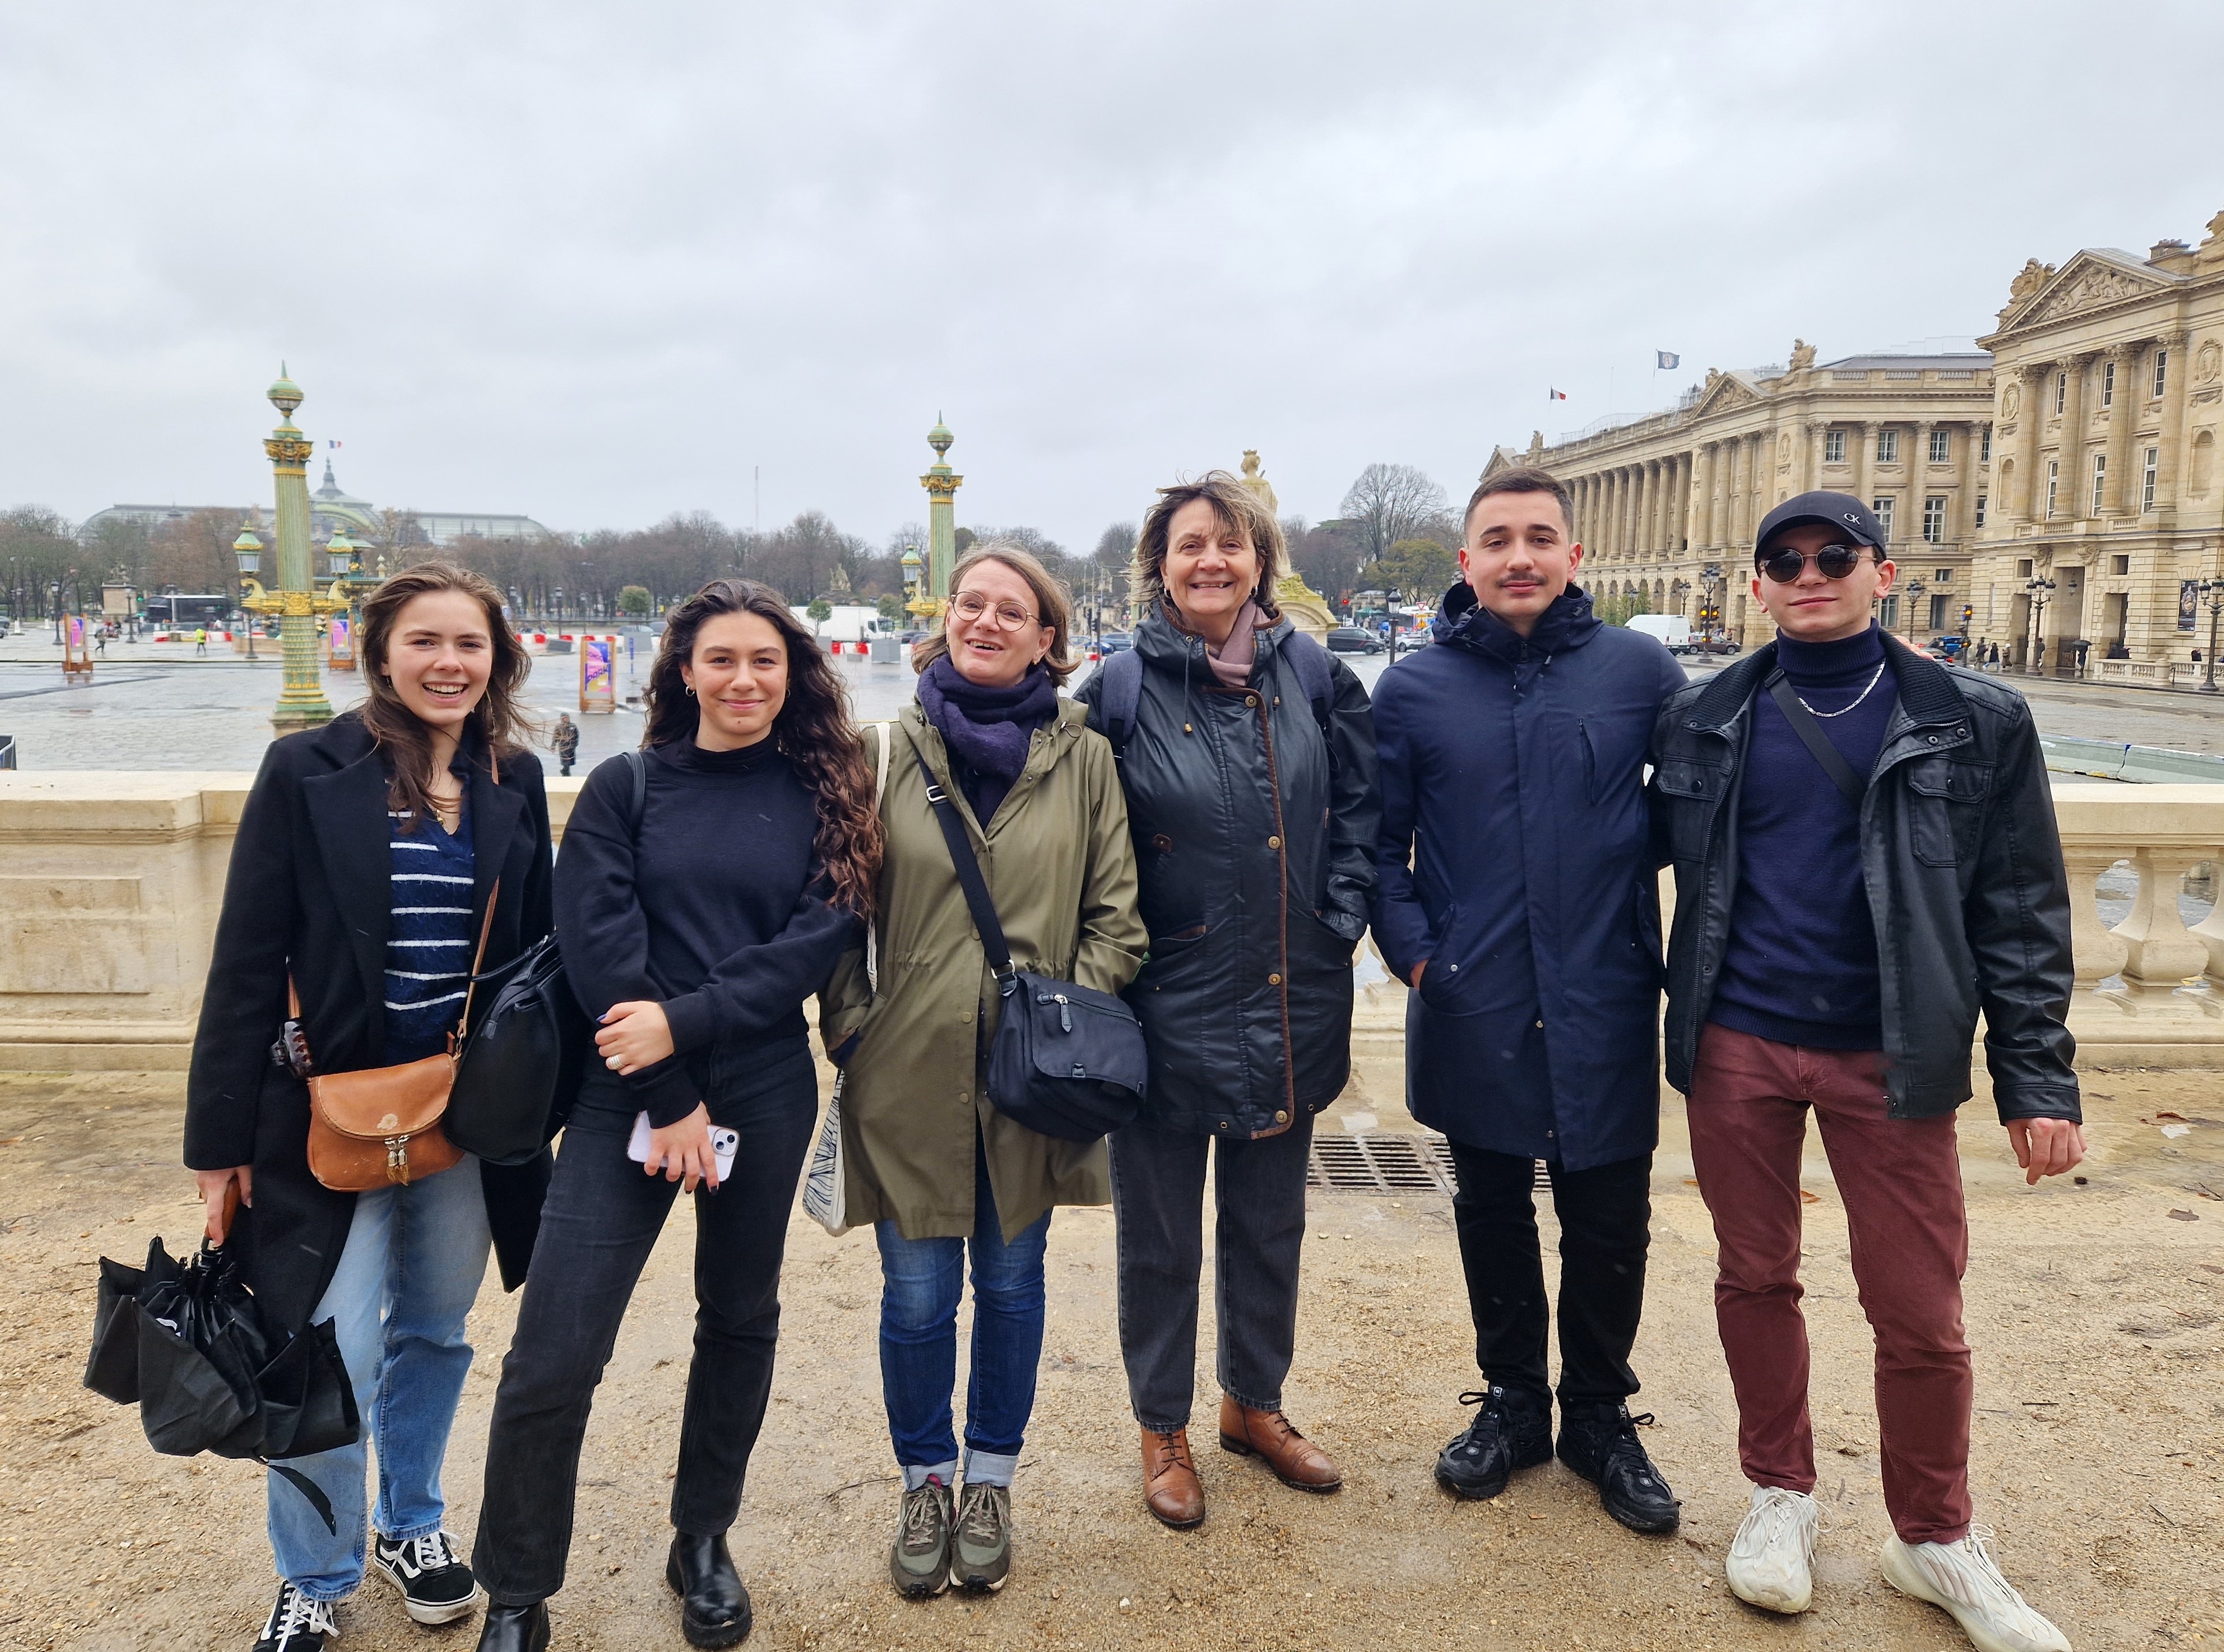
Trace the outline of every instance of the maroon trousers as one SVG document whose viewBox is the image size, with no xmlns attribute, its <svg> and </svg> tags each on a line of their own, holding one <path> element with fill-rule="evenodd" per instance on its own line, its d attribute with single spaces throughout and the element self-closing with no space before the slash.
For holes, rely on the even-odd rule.
<svg viewBox="0 0 2224 1652">
<path fill-rule="evenodd" d="M 1794 1047 L 1709 1024 L 1698 1046 L 1687 1112 L 1696 1176 L 1718 1238 L 1717 1321 L 1739 1407 L 1741 1465 L 1752 1483 L 1810 1493 L 1816 1479 L 1807 1400 L 1810 1364 L 1798 1275 L 1802 1222 L 1799 1176 L 1807 1110 L 1812 1107 L 1850 1226 L 1852 1269 L 1875 1340 L 1875 1384 L 1885 1503 L 1898 1534 L 1905 1542 L 1953 1542 L 1967 1533 L 1971 1516 L 1967 1473 L 1972 1398 L 1971 1355 L 1963 1334 L 1960 1282 L 1967 1263 L 1967 1226 L 1952 1114 L 1918 1120 L 1889 1118 L 1880 1054 Z"/>
</svg>

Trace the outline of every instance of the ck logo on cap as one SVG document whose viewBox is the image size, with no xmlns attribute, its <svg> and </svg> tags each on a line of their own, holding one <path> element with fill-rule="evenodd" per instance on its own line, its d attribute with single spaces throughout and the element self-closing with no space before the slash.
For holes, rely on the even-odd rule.
<svg viewBox="0 0 2224 1652">
<path fill-rule="evenodd" d="M 1858 513 L 1848 512 L 1844 514 L 1843 519 L 1849 523 L 1858 525 L 1859 520 Z"/>
</svg>

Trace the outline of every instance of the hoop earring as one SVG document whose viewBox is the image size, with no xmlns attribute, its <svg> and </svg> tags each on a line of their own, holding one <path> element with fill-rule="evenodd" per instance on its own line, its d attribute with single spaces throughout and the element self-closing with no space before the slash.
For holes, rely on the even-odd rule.
<svg viewBox="0 0 2224 1652">
<path fill-rule="evenodd" d="M 692 685 L 686 685 L 686 695 L 690 697 L 697 697 L 697 690 Z"/>
</svg>

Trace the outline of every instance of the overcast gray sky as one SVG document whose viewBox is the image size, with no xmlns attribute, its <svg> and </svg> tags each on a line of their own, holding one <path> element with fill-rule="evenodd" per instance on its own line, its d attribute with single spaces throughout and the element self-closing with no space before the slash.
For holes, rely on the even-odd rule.
<svg viewBox="0 0 2224 1652">
<path fill-rule="evenodd" d="M 528 512 L 556 527 L 631 526 L 694 508 L 747 525 L 759 465 L 766 526 L 813 507 L 873 539 L 922 513 L 923 434 L 940 411 L 957 433 L 960 521 L 1033 524 L 1079 550 L 1165 482 L 1261 449 L 1286 510 L 1322 518 L 1368 462 L 1412 462 L 1459 494 L 1492 448 L 1663 404 L 1708 369 L 1782 360 L 1796 333 L 1831 356 L 1983 332 L 2025 258 L 2200 234 L 2224 202 L 2224 8 L 2212 0 L 2097 3 L 1397 3 L 844 4 L 122 3 L 13 5 L 0 21 L 0 505 L 38 501 L 77 518 L 119 500 L 194 504 L 268 497 L 266 385 L 285 357 L 349 489 L 389 505 Z M 1652 375 L 1653 350 L 1680 351 L 1682 372 Z"/>
</svg>

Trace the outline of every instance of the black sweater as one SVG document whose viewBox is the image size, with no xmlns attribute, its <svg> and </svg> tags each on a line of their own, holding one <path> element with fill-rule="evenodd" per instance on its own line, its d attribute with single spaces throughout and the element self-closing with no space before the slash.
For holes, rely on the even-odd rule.
<svg viewBox="0 0 2224 1652">
<path fill-rule="evenodd" d="M 1799 738 L 1768 693 L 1755 699 L 1739 811 L 1739 879 L 1721 981 L 1709 1018 L 1717 1024 L 1779 1043 L 1825 1049 L 1873 1050 L 1882 1047 L 1881 1003 L 1876 940 L 1862 871 L 1859 815 Z M 1859 776 L 1872 773 L 1897 699 L 1896 681 L 1885 663 L 1886 640 L 1873 626 L 1855 636 L 1816 645 L 1779 635 L 1777 662 L 1833 746 Z"/>
<path fill-rule="evenodd" d="M 646 796 L 638 836 L 629 828 L 633 777 L 623 758 L 604 760 L 586 780 L 564 835 L 553 886 L 556 923 L 572 989 L 590 1017 L 598 1018 L 617 1002 L 660 1001 L 671 1028 L 676 1056 L 627 1076 L 629 1090 L 658 1127 L 678 1122 L 704 1099 L 684 1057 L 714 1043 L 742 1049 L 806 1037 L 803 1001 L 820 988 L 856 935 L 856 921 L 827 903 L 828 886 L 812 854 L 817 800 L 769 740 L 738 752 L 704 753 L 691 740 L 648 751 Z"/>
</svg>

